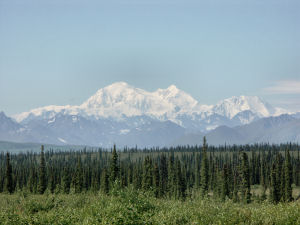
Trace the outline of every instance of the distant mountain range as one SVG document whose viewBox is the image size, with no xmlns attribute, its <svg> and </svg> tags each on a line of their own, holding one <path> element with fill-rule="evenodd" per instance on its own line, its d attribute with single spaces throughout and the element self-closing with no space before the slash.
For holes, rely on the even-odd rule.
<svg viewBox="0 0 300 225">
<path fill-rule="evenodd" d="M 256 96 L 246 96 L 232 97 L 219 102 L 215 105 L 202 105 L 188 94 L 172 85 L 166 89 L 159 89 L 152 93 L 129 85 L 123 82 L 119 82 L 98 90 L 95 94 L 82 104 L 78 106 L 48 106 L 39 108 L 10 117 L 5 116 L 4 112 L 0 112 L 0 140 L 19 142 L 26 142 L 74 145 L 83 145 L 109 147 L 115 143 L 120 146 L 134 146 L 143 147 L 164 146 L 188 144 L 201 144 L 202 137 L 206 135 L 209 143 L 216 145 L 227 143 L 232 144 L 242 144 L 260 142 L 278 143 L 283 142 L 300 142 L 300 114 L 294 114 L 283 109 L 274 107 Z"/>
</svg>

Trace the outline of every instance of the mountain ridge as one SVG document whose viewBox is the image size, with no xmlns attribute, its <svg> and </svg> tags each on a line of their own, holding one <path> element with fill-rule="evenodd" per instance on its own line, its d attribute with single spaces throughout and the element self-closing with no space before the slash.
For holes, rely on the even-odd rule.
<svg viewBox="0 0 300 225">
<path fill-rule="evenodd" d="M 165 89 L 161 89 L 151 92 L 131 86 L 124 82 L 119 82 L 100 89 L 96 93 L 81 104 L 76 106 L 58 106 L 52 105 L 38 108 L 14 116 L 14 120 L 8 117 L 4 113 L 0 113 L 0 140 L 24 142 L 36 142 L 63 145 L 69 144 L 107 147 L 116 144 L 123 146 L 132 146 L 139 145 L 143 147 L 165 146 L 177 143 L 182 144 L 186 139 L 197 143 L 196 136 L 188 137 L 189 134 L 200 134 L 212 139 L 213 144 L 225 142 L 244 142 L 255 141 L 250 138 L 245 138 L 245 133 L 254 138 L 256 132 L 260 133 L 256 140 L 272 140 L 276 137 L 281 140 L 298 140 L 298 134 L 295 125 L 285 120 L 284 116 L 274 124 L 285 124 L 281 129 L 275 126 L 269 130 L 258 123 L 252 129 L 250 125 L 262 119 L 280 115 L 287 110 L 275 108 L 257 96 L 235 96 L 223 100 L 214 105 L 202 105 L 190 95 L 172 85 Z M 270 132 L 269 137 L 259 130 Z M 300 114 L 293 114 L 298 118 Z M 285 137 L 279 137 L 278 133 Z"/>
<path fill-rule="evenodd" d="M 231 120 L 236 115 L 244 111 L 251 111 L 256 117 L 260 118 L 275 115 L 279 115 L 283 113 L 289 113 L 286 110 L 272 107 L 272 106 L 256 96 L 235 96 L 220 101 L 215 105 L 209 105 L 201 104 L 190 95 L 183 91 L 172 85 L 165 89 L 157 89 L 156 91 L 150 92 L 131 86 L 124 82 L 117 82 L 100 89 L 93 95 L 80 105 L 74 105 L 58 106 L 52 105 L 38 108 L 11 116 L 18 122 L 28 121 L 37 117 L 43 119 L 50 118 L 58 113 L 62 113 L 70 115 L 79 115 L 85 117 L 92 117 L 96 119 L 103 118 L 111 118 L 119 120 L 125 117 L 138 116 L 145 115 L 163 121 L 169 120 L 184 127 L 186 126 L 179 117 L 187 116 L 192 120 L 202 119 L 210 116 L 214 114 L 225 117 Z M 253 121 L 248 119 L 245 123 Z"/>
</svg>

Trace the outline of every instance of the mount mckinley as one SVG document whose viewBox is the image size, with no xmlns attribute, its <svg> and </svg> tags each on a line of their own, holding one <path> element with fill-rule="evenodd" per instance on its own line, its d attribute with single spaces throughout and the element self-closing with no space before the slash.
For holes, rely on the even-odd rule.
<svg viewBox="0 0 300 225">
<path fill-rule="evenodd" d="M 35 109 L 15 115 L 10 118 L 0 112 L 0 140 L 19 142 L 32 142 L 56 144 L 70 144 L 109 147 L 114 143 L 120 146 L 137 146 L 142 147 L 165 146 L 187 144 L 200 144 L 202 135 L 206 135 L 210 144 L 241 144 L 259 142 L 268 142 L 277 143 L 290 141 L 295 142 L 300 141 L 300 123 L 299 114 L 292 114 L 283 109 L 274 107 L 255 96 L 246 96 L 232 97 L 219 102 L 215 105 L 202 105 L 188 94 L 172 85 L 166 89 L 159 89 L 152 93 L 129 85 L 123 82 L 118 82 L 101 89 L 79 106 L 56 106 L 52 105 Z"/>
</svg>

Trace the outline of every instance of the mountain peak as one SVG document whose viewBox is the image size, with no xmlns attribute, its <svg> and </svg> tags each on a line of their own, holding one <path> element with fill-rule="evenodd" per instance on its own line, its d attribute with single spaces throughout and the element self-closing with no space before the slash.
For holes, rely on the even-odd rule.
<svg viewBox="0 0 300 225">
<path fill-rule="evenodd" d="M 232 118 L 237 114 L 242 111 L 244 111 L 249 110 L 258 115 L 261 117 L 266 117 L 272 115 L 275 111 L 275 109 L 270 105 L 257 96 L 246 96 L 242 95 L 240 96 L 234 96 L 218 102 L 214 109 L 218 114 L 223 115 L 227 117 Z"/>
<path fill-rule="evenodd" d="M 106 87 L 107 88 L 121 88 L 119 87 L 123 88 L 126 87 L 130 87 L 130 85 L 128 83 L 124 82 L 120 81 L 122 82 L 116 82 Z"/>
<path fill-rule="evenodd" d="M 7 117 L 3 111 L 0 111 L 0 118 L 6 118 Z"/>
<path fill-rule="evenodd" d="M 171 85 L 166 89 L 172 92 L 175 92 L 180 90 L 173 84 Z"/>
</svg>

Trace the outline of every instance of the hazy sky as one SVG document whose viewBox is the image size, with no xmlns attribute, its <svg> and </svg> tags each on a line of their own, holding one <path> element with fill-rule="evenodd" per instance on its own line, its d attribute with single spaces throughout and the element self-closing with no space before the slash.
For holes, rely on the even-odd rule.
<svg viewBox="0 0 300 225">
<path fill-rule="evenodd" d="M 236 95 L 257 95 L 274 105 L 300 111 L 300 1 L 296 0 L 219 0 L 194 1 L 188 0 L 112 0 L 101 1 L 77 0 L 0 0 L 0 110 L 10 115 L 41 106 L 50 105 L 80 104 L 99 89 L 114 82 L 124 81 L 134 86 L 151 91 L 174 84 L 191 95 L 203 104 L 214 104 L 219 100 Z"/>
</svg>

